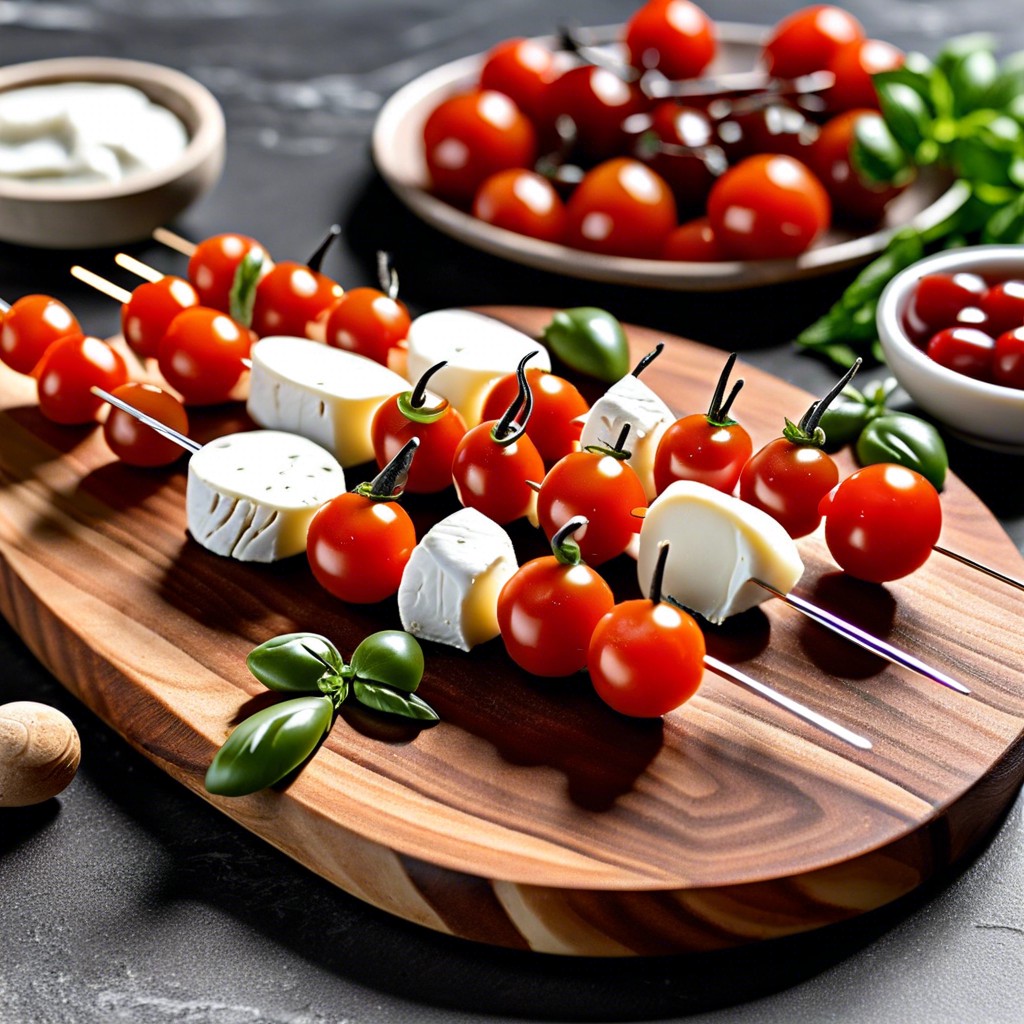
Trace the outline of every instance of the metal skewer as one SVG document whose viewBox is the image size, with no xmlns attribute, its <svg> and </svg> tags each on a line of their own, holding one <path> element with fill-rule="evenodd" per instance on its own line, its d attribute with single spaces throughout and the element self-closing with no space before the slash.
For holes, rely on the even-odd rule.
<svg viewBox="0 0 1024 1024">
<path fill-rule="evenodd" d="M 966 566 L 974 569 L 988 576 L 1018 589 L 1024 590 L 1024 583 L 1020 580 L 1005 574 L 973 559 L 938 545 L 934 545 L 933 550 L 954 560 Z"/>
<path fill-rule="evenodd" d="M 192 454 L 198 452 L 203 446 L 198 442 L 179 432 L 102 389 L 93 385 L 91 393 L 117 408 L 127 413 Z"/>
</svg>

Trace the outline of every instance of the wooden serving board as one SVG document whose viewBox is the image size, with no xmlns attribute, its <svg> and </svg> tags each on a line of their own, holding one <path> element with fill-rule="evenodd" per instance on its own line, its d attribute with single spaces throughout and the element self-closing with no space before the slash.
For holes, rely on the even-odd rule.
<svg viewBox="0 0 1024 1024">
<path fill-rule="evenodd" d="M 642 955 L 713 949 L 814 928 L 878 907 L 911 890 L 985 840 L 1020 786 L 1024 769 L 1024 702 L 1017 592 L 937 555 L 910 578 L 883 587 L 858 583 L 835 572 L 820 539 L 799 542 L 808 569 L 796 590 L 942 667 L 973 688 L 968 698 L 866 655 L 774 600 L 707 634 L 710 652 L 869 737 L 875 748 L 859 752 L 709 672 L 696 698 L 660 721 L 629 720 L 610 711 L 593 695 L 586 678 L 545 682 L 515 669 L 496 640 L 468 654 L 429 644 L 421 694 L 440 712 L 442 723 L 421 732 L 346 710 L 322 747 L 289 785 L 241 799 L 212 798 L 225 813 L 349 893 L 408 920 L 475 941 L 563 954 Z M 239 564 L 201 550 L 184 532 L 184 464 L 171 471 L 137 471 L 113 461 L 98 430 L 52 426 L 35 409 L 33 381 L 3 370 L 0 387 L 0 610 L 51 672 L 136 748 L 205 799 L 203 776 L 215 750 L 237 722 L 274 699 L 246 672 L 245 655 L 265 638 L 296 629 L 329 635 L 346 655 L 370 631 L 399 625 L 394 601 L 368 608 L 343 605 L 317 588 L 302 557 L 271 566 Z M 959 481 L 951 478 L 943 495 L 945 545 L 1019 576 L 1024 562 L 992 516 Z M 705 409 L 723 353 L 671 338 L 645 377 L 680 412 Z M 736 409 L 759 447 L 808 406 L 810 396 L 751 367 L 741 368 L 747 382 Z M 244 423 L 244 412 L 195 414 L 192 433 L 201 442 Z M 550 311 L 506 308 L 489 311 L 532 333 L 549 320 Z M 635 595 L 633 567 L 624 556 L 609 568 L 619 597 Z M 422 525 L 454 506 L 413 498 L 407 503 Z M 524 525 L 513 532 L 523 558 L 544 549 Z M 631 328 L 636 357 L 663 337 Z"/>
</svg>

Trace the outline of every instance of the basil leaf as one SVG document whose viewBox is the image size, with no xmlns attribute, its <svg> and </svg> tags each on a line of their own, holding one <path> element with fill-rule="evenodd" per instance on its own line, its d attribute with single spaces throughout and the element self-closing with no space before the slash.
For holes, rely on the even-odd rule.
<svg viewBox="0 0 1024 1024">
<path fill-rule="evenodd" d="M 936 58 L 935 64 L 952 82 L 959 66 L 977 53 L 986 51 L 991 52 L 995 49 L 995 38 L 989 33 L 979 32 L 958 36 L 948 41 L 942 48 Z"/>
<path fill-rule="evenodd" d="M 868 182 L 897 183 L 905 179 L 913 170 L 908 152 L 913 152 L 914 147 L 904 147 L 890 129 L 886 121 L 874 114 L 865 114 L 856 120 L 850 152 L 851 163 L 859 177 Z"/>
<path fill-rule="evenodd" d="M 418 641 L 409 633 L 399 630 L 385 630 L 373 634 L 366 638 L 358 645 L 351 658 L 351 669 L 360 680 L 383 684 L 410 693 L 418 687 L 424 671 L 424 656 Z"/>
<path fill-rule="evenodd" d="M 229 314 L 232 319 L 246 328 L 251 326 L 257 286 L 262 275 L 264 256 L 262 249 L 257 248 L 248 251 L 236 268 L 229 296 Z"/>
<path fill-rule="evenodd" d="M 953 111 L 956 116 L 961 116 L 973 110 L 991 105 L 988 97 L 996 85 L 1000 74 L 998 62 L 991 50 L 979 49 L 966 54 L 959 60 L 955 61 L 948 73 L 950 85 L 952 89 L 954 98 Z"/>
<path fill-rule="evenodd" d="M 1024 194 L 1019 194 L 1013 201 L 995 211 L 989 219 L 982 232 L 982 241 L 986 243 L 1017 244 L 1024 244 Z"/>
<path fill-rule="evenodd" d="M 275 691 L 316 693 L 321 677 L 328 672 L 340 673 L 344 667 L 340 653 L 331 641 L 318 633 L 296 632 L 274 637 L 252 650 L 247 657 L 246 663 L 250 671 L 262 684 Z"/>
<path fill-rule="evenodd" d="M 895 140 L 906 153 L 914 153 L 922 142 L 929 136 L 933 116 L 925 102 L 915 89 L 901 82 L 881 82 L 875 86 L 880 108 L 886 124 Z"/>
<path fill-rule="evenodd" d="M 387 687 L 365 682 L 357 678 L 353 683 L 353 694 L 359 702 L 372 709 L 421 721 L 434 722 L 439 720 L 437 713 L 424 701 L 412 693 L 405 694 L 394 691 Z"/>
</svg>

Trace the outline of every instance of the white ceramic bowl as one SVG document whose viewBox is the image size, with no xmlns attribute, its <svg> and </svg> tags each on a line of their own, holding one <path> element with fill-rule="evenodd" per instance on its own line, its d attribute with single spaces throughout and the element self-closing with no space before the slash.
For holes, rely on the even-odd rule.
<svg viewBox="0 0 1024 1024">
<path fill-rule="evenodd" d="M 887 363 L 900 384 L 921 409 L 968 441 L 982 446 L 1024 453 L 1024 391 L 976 380 L 937 364 L 910 340 L 903 328 L 903 315 L 917 283 L 923 276 L 934 273 L 971 272 L 993 280 L 1024 277 L 1024 246 L 1002 245 L 979 245 L 945 251 L 923 259 L 896 275 L 885 288 L 877 308 L 877 328 Z"/>
<path fill-rule="evenodd" d="M 178 116 L 187 130 L 189 141 L 181 156 L 165 168 L 137 173 L 118 183 L 54 184 L 0 179 L 0 240 L 43 248 L 64 249 L 120 245 L 147 237 L 155 227 L 167 223 L 217 182 L 223 167 L 225 143 L 224 115 L 215 97 L 197 81 L 174 69 L 142 62 L 106 57 L 77 57 L 37 61 L 0 68 L 0 91 L 47 83 L 78 81 L 123 83 L 134 86 Z"/>
</svg>

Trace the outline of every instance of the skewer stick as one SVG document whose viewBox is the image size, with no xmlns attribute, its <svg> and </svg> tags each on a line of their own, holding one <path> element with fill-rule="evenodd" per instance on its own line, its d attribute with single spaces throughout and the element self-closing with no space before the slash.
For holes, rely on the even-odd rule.
<svg viewBox="0 0 1024 1024">
<path fill-rule="evenodd" d="M 824 609 L 792 594 L 788 594 L 761 580 L 752 577 L 751 581 L 819 624 L 833 631 L 861 647 L 893 663 L 909 669 L 961 694 L 970 694 L 970 690 L 964 685 L 943 672 L 930 666 L 913 656 Z"/>
<path fill-rule="evenodd" d="M 1024 591 L 1024 582 L 1018 579 L 1005 574 L 964 555 L 958 553 L 939 545 L 934 545 L 933 550 L 971 568 L 999 581 Z"/>
<path fill-rule="evenodd" d="M 162 227 L 158 227 L 151 233 L 154 240 L 164 245 L 177 251 L 183 255 L 191 257 L 197 248 L 196 244 L 169 230 Z"/>
<path fill-rule="evenodd" d="M 114 258 L 116 264 L 150 283 L 154 283 L 162 279 L 166 275 L 128 254 L 119 252 Z"/>
<path fill-rule="evenodd" d="M 158 420 L 144 413 L 120 399 L 98 387 L 92 386 L 91 393 L 117 408 L 127 413 L 192 454 L 197 452 L 203 447 L 200 443 L 177 431 Z"/>
<path fill-rule="evenodd" d="M 109 281 L 90 270 L 79 265 L 72 265 L 70 272 L 75 278 L 93 287 L 102 293 L 122 304 L 129 302 L 131 298 L 131 292 Z"/>
<path fill-rule="evenodd" d="M 873 749 L 871 741 L 783 694 L 710 655 L 705 655 L 704 661 L 706 666 L 714 672 L 731 680 L 798 716 L 802 719 L 853 746 L 863 750 Z"/>
</svg>

